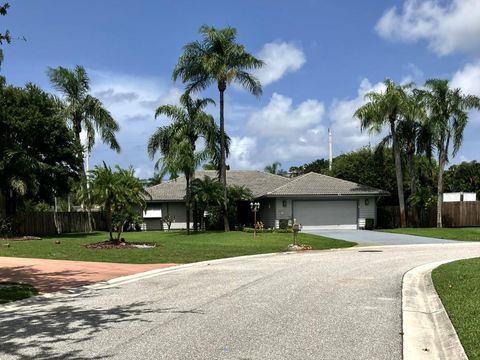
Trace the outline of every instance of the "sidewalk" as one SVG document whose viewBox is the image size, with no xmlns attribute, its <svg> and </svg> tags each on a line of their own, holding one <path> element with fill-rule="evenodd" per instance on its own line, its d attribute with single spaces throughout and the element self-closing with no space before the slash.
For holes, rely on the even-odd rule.
<svg viewBox="0 0 480 360">
<path fill-rule="evenodd" d="M 103 281 L 122 276 L 130 275 L 141 272 L 174 266 L 177 264 L 128 264 L 101 262 L 92 262 L 61 260 L 53 260 L 30 258 L 0 257 L 0 282 L 22 282 L 31 284 L 40 292 L 53 292 L 68 288 L 77 287 Z"/>
</svg>

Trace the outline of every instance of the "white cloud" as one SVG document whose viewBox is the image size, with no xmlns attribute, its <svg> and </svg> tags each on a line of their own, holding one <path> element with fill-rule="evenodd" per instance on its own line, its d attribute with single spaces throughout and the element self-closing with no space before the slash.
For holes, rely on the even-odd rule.
<svg viewBox="0 0 480 360">
<path fill-rule="evenodd" d="M 253 168 L 262 169 L 265 165 L 270 164 L 274 161 L 289 162 L 293 161 L 301 163 L 325 155 L 327 138 L 325 127 L 321 124 L 325 113 L 324 104 L 314 99 L 305 100 L 295 107 L 291 98 L 274 93 L 266 106 L 251 112 L 245 129 L 246 135 L 232 138 L 231 154 L 228 161 L 233 168 L 251 169 Z"/>
<path fill-rule="evenodd" d="M 456 72 L 453 76 L 451 82 L 451 86 L 455 88 L 460 88 L 464 94 L 475 95 L 480 97 L 480 60 L 466 65 L 461 69 Z M 480 112 L 473 109 L 470 113 L 470 122 L 477 127 L 480 123 Z"/>
<path fill-rule="evenodd" d="M 302 67 L 306 60 L 303 50 L 294 44 L 289 42 L 273 42 L 265 44 L 257 56 L 257 57 L 265 62 L 265 66 L 254 72 L 264 87 L 282 78 L 285 74 L 297 71 Z"/>
<path fill-rule="evenodd" d="M 117 139 L 122 149 L 121 153 L 117 154 L 101 143 L 101 139 L 96 139 L 96 145 L 93 150 L 91 158 L 91 165 L 99 164 L 104 160 L 111 165 L 118 164 L 124 167 L 134 165 L 137 175 L 145 178 L 153 175 L 154 162 L 149 159 L 147 153 L 147 145 L 148 139 L 158 126 L 164 125 L 170 121 L 164 117 L 154 120 L 155 109 L 162 104 L 177 104 L 181 91 L 160 78 L 131 76 L 123 74 L 90 70 L 91 78 L 91 93 L 102 101 L 106 109 L 110 111 L 113 117 L 120 124 L 120 129 L 117 135 Z"/>
<path fill-rule="evenodd" d="M 256 134 L 267 137 L 274 137 L 291 134 L 294 132 L 301 134 L 310 127 L 320 123 L 325 112 L 323 104 L 317 100 L 310 99 L 300 103 L 295 109 L 292 105 L 293 102 L 291 98 L 275 93 L 274 93 L 269 102 L 265 107 L 252 113 L 247 126 Z"/>
<path fill-rule="evenodd" d="M 462 69 L 457 71 L 452 78 L 451 83 L 452 87 L 457 88 L 461 88 L 464 93 L 473 95 L 480 96 L 480 60 L 476 61 L 476 62 L 465 65 Z"/>
<path fill-rule="evenodd" d="M 381 135 L 372 135 L 365 131 L 360 131 L 360 121 L 353 116 L 357 109 L 366 103 L 365 96 L 367 93 L 372 91 L 379 92 L 383 91 L 384 87 L 383 83 L 371 84 L 368 79 L 363 79 L 360 84 L 356 97 L 352 99 L 338 100 L 334 100 L 329 111 L 329 115 L 333 135 L 334 151 L 334 156 L 357 149 L 362 146 L 370 144 L 376 144 Z"/>
<path fill-rule="evenodd" d="M 434 0 L 405 0 L 401 11 L 394 7 L 385 12 L 376 25 L 375 29 L 385 39 L 413 42 L 420 40 L 424 40 L 428 42 L 430 48 L 439 55 L 446 55 L 459 51 L 464 52 L 480 50 L 480 44 L 478 40 L 480 36 L 480 0 L 450 0 L 446 1 Z"/>
</svg>

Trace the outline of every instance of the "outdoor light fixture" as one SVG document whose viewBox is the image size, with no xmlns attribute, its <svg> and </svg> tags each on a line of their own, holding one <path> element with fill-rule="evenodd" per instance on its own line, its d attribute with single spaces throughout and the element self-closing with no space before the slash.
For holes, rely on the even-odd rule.
<svg viewBox="0 0 480 360">
<path fill-rule="evenodd" d="M 254 217 L 254 237 L 256 237 L 256 228 L 257 226 L 256 215 L 259 210 L 260 206 L 260 203 L 258 202 L 250 202 L 250 206 L 252 213 L 253 211 Z"/>
<path fill-rule="evenodd" d="M 365 205 L 367 205 L 368 207 L 369 203 L 369 199 L 365 199 Z"/>
</svg>

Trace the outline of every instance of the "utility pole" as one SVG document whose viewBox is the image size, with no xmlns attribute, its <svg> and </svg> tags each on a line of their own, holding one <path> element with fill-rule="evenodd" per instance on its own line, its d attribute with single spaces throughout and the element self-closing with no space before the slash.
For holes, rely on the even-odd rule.
<svg viewBox="0 0 480 360">
<path fill-rule="evenodd" d="M 332 170 L 333 154 L 332 137 L 332 133 L 330 128 L 328 129 L 328 133 L 329 151 L 329 171 L 331 171 Z"/>
</svg>

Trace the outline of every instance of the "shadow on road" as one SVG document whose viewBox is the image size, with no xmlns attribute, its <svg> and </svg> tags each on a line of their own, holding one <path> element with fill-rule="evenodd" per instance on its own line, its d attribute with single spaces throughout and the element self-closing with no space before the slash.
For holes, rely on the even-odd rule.
<svg viewBox="0 0 480 360">
<path fill-rule="evenodd" d="M 124 322 L 150 322 L 141 318 L 140 316 L 153 311 L 148 309 L 142 301 L 122 306 L 115 306 L 107 309 L 101 308 L 86 308 L 73 305 L 72 297 L 53 301 L 49 299 L 39 299 L 31 304 L 23 305 L 13 311 L 0 311 L 0 358 L 37 359 L 62 359 L 81 360 L 92 359 L 91 355 L 87 357 L 82 350 L 69 350 L 71 345 L 87 341 L 95 337 L 98 332 L 103 331 Z M 90 297 L 98 295 L 85 293 L 80 296 L 84 297 Z M 111 357 L 95 355 L 95 359 L 104 359 Z M 58 342 L 64 342 L 63 346 L 58 346 Z"/>
</svg>

